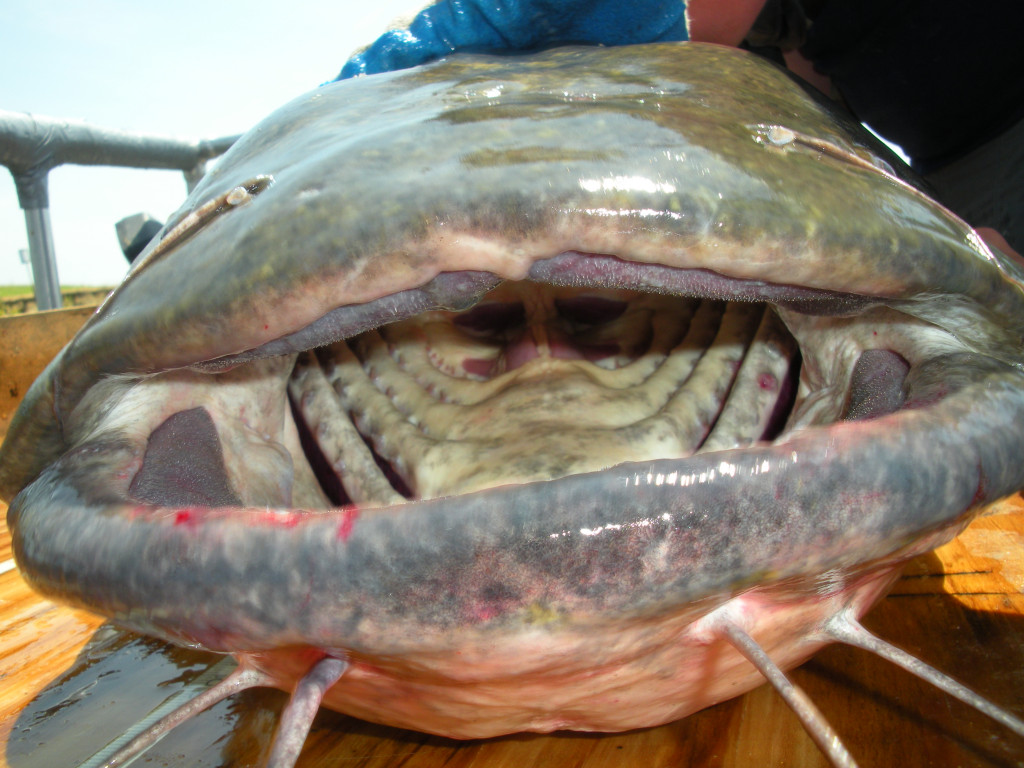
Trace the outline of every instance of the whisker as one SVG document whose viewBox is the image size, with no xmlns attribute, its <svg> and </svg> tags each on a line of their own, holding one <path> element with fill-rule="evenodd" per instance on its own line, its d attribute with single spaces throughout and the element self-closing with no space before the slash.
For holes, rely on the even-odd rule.
<svg viewBox="0 0 1024 768">
<path fill-rule="evenodd" d="M 830 618 L 825 627 L 827 634 L 839 641 L 870 652 L 899 666 L 916 676 L 992 718 L 1017 734 L 1024 736 L 1024 722 L 1007 711 L 993 704 L 967 687 L 903 650 L 878 637 L 863 627 L 849 611 L 843 611 Z"/>
<path fill-rule="evenodd" d="M 266 768 L 291 768 L 297 760 L 324 695 L 328 689 L 338 681 L 349 666 L 346 660 L 333 657 L 324 657 L 314 664 L 298 684 L 283 712 L 277 728 Z"/>
<path fill-rule="evenodd" d="M 234 659 L 225 659 L 212 667 L 177 695 L 172 697 L 142 720 L 89 759 L 83 762 L 79 768 L 114 768 L 127 765 L 178 726 L 235 693 L 254 687 L 272 687 L 269 678 L 258 670 L 245 666 L 238 666 L 225 677 L 210 688 L 189 699 L 166 714 L 167 710 L 198 687 L 204 686 L 224 673 L 226 667 L 234 663 Z"/>
<path fill-rule="evenodd" d="M 723 616 L 715 619 L 714 626 L 742 655 L 756 667 L 781 696 L 800 720 L 806 731 L 836 768 L 857 768 L 857 764 L 841 741 L 838 735 L 815 704 L 810 699 L 805 692 L 785 676 L 783 672 L 770 658 L 761 646 L 738 625 Z"/>
</svg>

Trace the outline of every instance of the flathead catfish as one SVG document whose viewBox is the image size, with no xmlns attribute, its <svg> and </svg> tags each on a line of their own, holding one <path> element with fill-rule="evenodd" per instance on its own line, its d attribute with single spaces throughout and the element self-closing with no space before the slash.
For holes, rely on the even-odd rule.
<svg viewBox="0 0 1024 768">
<path fill-rule="evenodd" d="M 118 289 L 32 387 L 2 448 L 0 478 L 19 567 L 35 589 L 144 633 L 237 656 L 239 670 L 192 710 L 250 684 L 294 689 L 269 762 L 291 765 L 319 704 L 369 720 L 460 738 L 561 729 L 618 731 L 669 722 L 772 679 L 837 766 L 853 763 L 830 728 L 782 674 L 837 638 L 910 663 L 863 632 L 856 620 L 884 595 L 906 560 L 949 539 L 987 505 L 1024 487 L 1024 301 L 1020 271 L 885 161 L 867 136 L 812 98 L 777 68 L 741 51 L 693 44 L 558 49 L 524 57 L 455 56 L 420 68 L 327 85 L 285 106 L 242 138 L 200 184 Z M 1023 733 L 1021 723 L 933 671 L 928 678 Z"/>
</svg>

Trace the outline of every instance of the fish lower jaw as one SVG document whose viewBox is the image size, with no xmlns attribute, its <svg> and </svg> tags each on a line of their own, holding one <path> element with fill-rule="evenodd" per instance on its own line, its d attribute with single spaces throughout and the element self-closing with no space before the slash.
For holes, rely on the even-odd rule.
<svg viewBox="0 0 1024 768">
<path fill-rule="evenodd" d="M 671 722 L 762 685 L 764 679 L 724 636 L 719 625 L 723 617 L 740 624 L 783 670 L 796 667 L 831 641 L 822 628 L 835 613 L 846 610 L 860 616 L 888 591 L 903 566 L 903 559 L 884 563 L 850 578 L 848 585 L 822 596 L 814 583 L 790 581 L 770 587 L 756 587 L 740 595 L 686 608 L 670 616 L 642 617 L 610 627 L 595 619 L 599 626 L 529 623 L 516 628 L 509 622 L 462 636 L 454 653 L 412 653 L 398 657 L 377 657 L 371 652 L 293 647 L 258 653 L 235 654 L 241 665 L 255 667 L 287 690 L 306 673 L 312 661 L 322 655 L 344 655 L 350 665 L 342 678 L 326 694 L 323 706 L 361 719 L 458 739 L 488 738 L 518 732 L 550 732 L 560 730 L 618 732 Z"/>
</svg>

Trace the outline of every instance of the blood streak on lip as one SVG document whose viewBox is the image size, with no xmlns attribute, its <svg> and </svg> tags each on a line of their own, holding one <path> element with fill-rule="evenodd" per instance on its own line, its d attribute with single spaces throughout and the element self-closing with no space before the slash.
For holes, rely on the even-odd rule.
<svg viewBox="0 0 1024 768">
<path fill-rule="evenodd" d="M 349 507 L 344 510 L 344 517 L 338 528 L 338 537 L 343 543 L 347 542 L 353 531 L 356 519 L 359 517 L 360 512 L 358 508 L 354 507 Z"/>
<path fill-rule="evenodd" d="M 174 522 L 174 526 L 185 526 L 191 528 L 195 528 L 198 523 L 197 517 L 194 510 L 190 509 L 181 509 L 176 512 Z"/>
<path fill-rule="evenodd" d="M 289 510 L 276 510 L 268 511 L 261 519 L 261 523 L 269 523 L 278 526 L 288 528 L 292 528 L 298 525 L 302 520 L 303 516 L 301 512 Z"/>
</svg>

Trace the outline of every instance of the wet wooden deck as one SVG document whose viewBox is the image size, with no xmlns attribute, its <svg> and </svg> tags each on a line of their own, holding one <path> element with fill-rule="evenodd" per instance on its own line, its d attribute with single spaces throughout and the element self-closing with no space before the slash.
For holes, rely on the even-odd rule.
<svg viewBox="0 0 1024 768">
<path fill-rule="evenodd" d="M 153 713 L 220 677 L 231 663 L 209 654 L 179 649 L 113 627 L 98 616 L 56 605 L 32 593 L 14 568 L 6 525 L 0 527 L 0 768 L 58 768 L 100 764 L 98 757 L 122 734 L 140 726 Z M 667 726 L 622 734 L 519 735 L 483 741 L 459 742 L 374 725 L 328 712 L 320 713 L 298 764 L 305 767 L 392 768 L 564 766 L 817 767 L 827 764 L 775 692 L 766 687 Z M 1024 502 L 1017 496 L 976 521 L 954 542 L 908 564 L 901 579 L 865 621 L 872 630 L 957 677 L 1020 716 L 1024 716 Z M 1024 766 L 1024 740 L 887 663 L 855 649 L 832 646 L 793 674 L 837 729 L 862 767 L 953 768 Z M 153 766 L 253 766 L 268 747 L 284 695 L 273 691 L 249 691 L 220 704 L 164 738 L 135 764 Z M 45 335 L 32 342 L 27 330 L 0 325 L 0 430 L 36 372 L 86 314 L 72 309 L 45 321 Z"/>
</svg>

